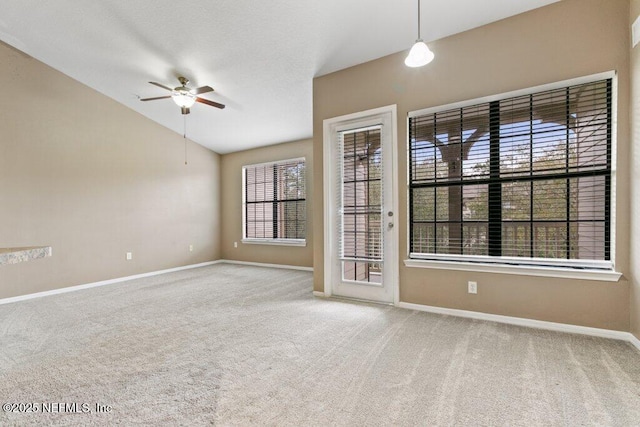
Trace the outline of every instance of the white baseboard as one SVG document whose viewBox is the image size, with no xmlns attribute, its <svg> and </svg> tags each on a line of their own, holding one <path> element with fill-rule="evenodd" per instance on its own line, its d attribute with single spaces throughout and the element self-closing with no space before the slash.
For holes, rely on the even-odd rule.
<svg viewBox="0 0 640 427">
<path fill-rule="evenodd" d="M 316 297 L 326 298 L 326 294 L 324 292 L 314 291 L 313 290 L 313 295 Z"/>
<path fill-rule="evenodd" d="M 398 307 L 433 313 L 476 319 L 508 324 L 554 331 L 588 335 L 598 337 L 621 340 L 631 342 L 640 349 L 640 346 L 632 341 L 631 338 L 635 338 L 631 333 L 627 332 L 588 327 L 522 318 L 499 315 L 470 311 L 438 307 L 403 302 L 399 302 Z"/>
<path fill-rule="evenodd" d="M 632 345 L 634 345 L 640 352 L 640 339 L 639 339 L 635 336 L 633 334 L 629 333 L 630 336 L 629 341 Z"/>
<path fill-rule="evenodd" d="M 37 298 L 70 292 L 97 287 L 123 282 L 141 278 L 149 277 L 178 271 L 202 267 L 217 264 L 221 262 L 220 260 L 219 260 L 183 266 L 162 270 L 134 275 L 91 283 L 67 287 L 29 294 L 8 298 L 0 299 L 0 305 Z"/>
<path fill-rule="evenodd" d="M 305 271 L 313 271 L 313 267 L 296 266 L 292 265 L 274 264 L 262 263 L 252 262 L 233 260 L 228 260 L 220 260 L 221 263 L 243 265 L 261 267 L 272 268 L 276 268 L 296 270 Z"/>
</svg>

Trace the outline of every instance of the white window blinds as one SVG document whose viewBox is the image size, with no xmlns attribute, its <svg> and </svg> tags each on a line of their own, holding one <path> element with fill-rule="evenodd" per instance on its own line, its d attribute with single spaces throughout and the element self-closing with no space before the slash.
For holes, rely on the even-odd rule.
<svg viewBox="0 0 640 427">
<path fill-rule="evenodd" d="M 338 204 L 341 215 L 339 246 L 341 259 L 352 261 L 383 262 L 382 210 L 383 203 L 382 184 L 382 173 L 381 126 L 375 126 L 370 128 L 348 131 L 340 133 L 340 154 L 338 159 L 340 178 L 340 187 L 336 190 L 339 197 Z"/>
<path fill-rule="evenodd" d="M 285 240 L 292 239 L 296 240 L 305 239 L 306 231 L 306 175 L 305 160 L 301 158 L 269 163 L 243 166 L 244 186 L 244 238 L 251 239 Z"/>
</svg>

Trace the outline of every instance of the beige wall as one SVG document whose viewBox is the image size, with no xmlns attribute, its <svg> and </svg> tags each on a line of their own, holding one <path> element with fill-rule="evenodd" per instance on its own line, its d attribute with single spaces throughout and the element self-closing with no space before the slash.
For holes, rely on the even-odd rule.
<svg viewBox="0 0 640 427">
<path fill-rule="evenodd" d="M 222 198 L 221 213 L 223 226 L 221 242 L 222 259 L 264 263 L 313 267 L 313 261 L 313 190 L 313 140 L 304 140 L 222 155 Z M 295 158 L 306 157 L 307 179 L 307 234 L 305 247 L 298 247 L 254 244 L 242 244 L 242 167 L 246 165 Z M 238 247 L 234 248 L 234 242 L 238 242 Z"/>
<path fill-rule="evenodd" d="M 640 44 L 631 50 L 631 115 L 631 142 L 632 152 L 630 157 L 632 174 L 630 179 L 631 197 L 632 204 L 631 209 L 631 272 L 630 276 L 631 292 L 631 332 L 640 340 Z M 630 25 L 640 14 L 640 0 L 632 0 L 630 11 Z"/>
<path fill-rule="evenodd" d="M 398 104 L 398 152 L 400 249 L 399 259 L 400 267 L 400 300 L 406 302 L 620 330 L 629 330 L 629 283 L 625 280 L 617 283 L 436 270 L 403 267 L 401 260 L 407 257 L 406 118 L 409 111 L 482 97 L 612 70 L 618 70 L 618 158 L 617 165 L 618 195 L 616 203 L 617 214 L 616 269 L 629 275 L 629 159 L 629 47 L 628 36 L 629 4 L 627 0 L 566 0 L 555 4 L 431 43 L 436 59 L 425 68 L 409 69 L 403 63 L 406 51 L 315 79 L 314 84 L 314 168 L 322 171 L 323 120 L 329 118 L 392 104 Z M 317 220 L 314 226 L 314 266 L 323 266 L 323 221 Z M 314 218 L 322 218 L 322 177 L 319 172 L 315 177 Z M 314 289 L 322 292 L 324 279 L 322 268 L 315 268 Z M 466 293 L 467 280 L 478 280 L 479 295 Z"/>
<path fill-rule="evenodd" d="M 15 296 L 219 259 L 219 198 L 220 160 L 218 155 L 196 144 L 189 143 L 189 165 L 184 165 L 184 141 L 180 136 L 110 99 L 4 44 L 0 44 L 0 78 L 3 87 L 0 99 L 0 247 L 47 245 L 53 246 L 53 257 L 24 263 L 0 266 L 0 298 Z M 133 261 L 124 260 L 127 251 L 133 252 Z M 189 244 L 194 244 L 194 252 L 189 252 Z"/>
</svg>

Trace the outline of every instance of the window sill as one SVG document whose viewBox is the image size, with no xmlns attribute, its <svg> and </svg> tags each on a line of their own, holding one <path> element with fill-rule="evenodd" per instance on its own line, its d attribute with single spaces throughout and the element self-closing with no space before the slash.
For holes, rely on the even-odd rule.
<svg viewBox="0 0 640 427">
<path fill-rule="evenodd" d="M 242 243 L 245 244 L 266 245 L 287 246 L 306 247 L 306 239 L 242 239 Z"/>
<path fill-rule="evenodd" d="M 437 260 L 428 260 L 408 259 L 403 261 L 406 267 L 439 269 L 465 271 L 506 274 L 558 278 L 618 282 L 623 274 L 611 270 L 583 269 L 521 265 L 517 266 L 513 265 L 482 263 L 444 261 Z"/>
</svg>

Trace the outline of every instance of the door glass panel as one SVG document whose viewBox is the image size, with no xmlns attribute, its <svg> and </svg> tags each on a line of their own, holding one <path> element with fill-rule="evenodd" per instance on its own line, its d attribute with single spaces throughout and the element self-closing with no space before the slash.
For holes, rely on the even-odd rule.
<svg viewBox="0 0 640 427">
<path fill-rule="evenodd" d="M 370 284 L 382 284 L 383 241 L 382 228 L 382 208 L 383 204 L 382 189 L 382 165 L 381 128 L 377 128 L 345 132 L 341 133 L 342 150 L 341 157 L 341 208 L 340 252 L 342 267 L 342 280 Z"/>
</svg>

